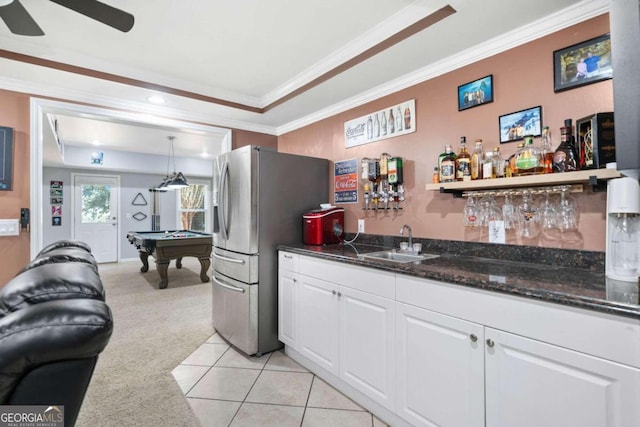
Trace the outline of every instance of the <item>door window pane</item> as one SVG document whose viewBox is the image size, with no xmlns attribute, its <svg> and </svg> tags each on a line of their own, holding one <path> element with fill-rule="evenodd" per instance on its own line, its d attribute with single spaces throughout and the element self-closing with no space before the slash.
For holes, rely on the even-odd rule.
<svg viewBox="0 0 640 427">
<path fill-rule="evenodd" d="M 82 199 L 81 219 L 82 223 L 109 223 L 111 214 L 110 203 L 111 185 L 81 185 Z"/>
</svg>

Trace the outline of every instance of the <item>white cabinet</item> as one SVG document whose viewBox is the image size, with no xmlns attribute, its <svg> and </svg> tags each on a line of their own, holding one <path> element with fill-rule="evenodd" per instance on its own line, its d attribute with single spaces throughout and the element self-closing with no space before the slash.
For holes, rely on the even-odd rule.
<svg viewBox="0 0 640 427">
<path fill-rule="evenodd" d="M 335 375 L 339 375 L 339 325 L 338 286 L 329 282 L 303 275 L 300 275 L 298 298 L 296 303 L 298 316 L 297 322 L 299 337 L 297 349 L 300 353 Z"/>
<path fill-rule="evenodd" d="M 340 377 L 346 382 L 379 403 L 390 409 L 395 406 L 394 397 L 394 388 L 395 339 L 394 322 L 395 302 L 390 299 L 344 287 L 341 287 L 339 296 L 340 318 Z"/>
<path fill-rule="evenodd" d="M 637 400 L 640 395 L 640 370 L 570 350 L 493 329 L 486 328 L 485 336 L 486 420 L 486 427 L 507 427 L 511 426 L 526 427 L 615 427 L 640 426 L 640 407 Z"/>
<path fill-rule="evenodd" d="M 397 302 L 396 328 L 397 342 L 397 411 L 400 416 L 415 426 L 424 426 L 479 427 L 484 426 L 484 328 L 480 325 Z"/>
<path fill-rule="evenodd" d="M 386 296 L 393 295 L 393 274 L 377 275 L 371 270 L 300 256 L 295 277 L 281 263 L 279 271 L 279 320 L 285 324 L 279 326 L 279 339 L 303 356 L 388 409 L 393 409 L 395 405 L 394 389 L 395 341 L 394 315 L 396 302 Z M 281 258 L 287 253 L 281 252 Z"/>
</svg>

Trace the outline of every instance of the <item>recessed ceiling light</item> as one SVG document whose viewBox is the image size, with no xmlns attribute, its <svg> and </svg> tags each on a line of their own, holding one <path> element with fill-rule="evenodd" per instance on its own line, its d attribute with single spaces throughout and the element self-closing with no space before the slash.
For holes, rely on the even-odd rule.
<svg viewBox="0 0 640 427">
<path fill-rule="evenodd" d="M 208 158 L 209 156 L 210 155 L 206 152 L 202 152 L 201 155 L 202 158 Z"/>
<path fill-rule="evenodd" d="M 100 141 L 96 139 L 97 140 L 93 140 L 92 143 L 92 145 L 97 146 L 101 145 L 100 144 Z"/>
<path fill-rule="evenodd" d="M 146 99 L 151 103 L 153 104 L 160 105 L 165 104 L 165 99 L 160 96 L 155 95 L 154 96 L 150 96 Z"/>
</svg>

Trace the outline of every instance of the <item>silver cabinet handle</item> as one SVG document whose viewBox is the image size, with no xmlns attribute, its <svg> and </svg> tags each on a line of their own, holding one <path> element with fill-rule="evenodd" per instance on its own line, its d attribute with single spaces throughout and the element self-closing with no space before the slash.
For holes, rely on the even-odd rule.
<svg viewBox="0 0 640 427">
<path fill-rule="evenodd" d="M 491 339 L 487 339 L 486 342 L 487 346 L 491 348 L 493 348 L 495 344 L 493 340 Z"/>
<path fill-rule="evenodd" d="M 240 259 L 230 258 L 219 255 L 217 253 L 213 252 L 212 251 L 212 255 L 214 258 L 229 262 L 241 264 L 245 264 L 245 261 Z"/>
<path fill-rule="evenodd" d="M 478 338 L 475 334 L 470 334 L 470 340 L 475 343 L 476 341 L 477 343 Z"/>
<path fill-rule="evenodd" d="M 293 259 L 293 256 L 292 255 L 284 254 L 284 256 L 283 254 L 284 258 L 289 259 Z"/>
<path fill-rule="evenodd" d="M 342 295 L 341 292 L 338 292 L 337 295 L 339 297 L 343 296 Z"/>
<path fill-rule="evenodd" d="M 332 290 L 332 294 L 335 295 L 336 295 L 337 291 L 336 293 L 336 290 Z"/>
<path fill-rule="evenodd" d="M 297 279 L 294 278 L 293 281 L 295 283 L 297 283 Z"/>
<path fill-rule="evenodd" d="M 235 291 L 236 292 L 245 293 L 245 289 L 230 285 L 224 283 L 218 280 L 217 278 L 213 277 L 213 281 L 218 285 L 229 290 Z"/>
</svg>

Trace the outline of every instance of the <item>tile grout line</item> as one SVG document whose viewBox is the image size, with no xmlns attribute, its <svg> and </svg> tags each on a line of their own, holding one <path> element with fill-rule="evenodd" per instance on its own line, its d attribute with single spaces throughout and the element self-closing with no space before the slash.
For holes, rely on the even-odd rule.
<svg viewBox="0 0 640 427">
<path fill-rule="evenodd" d="M 246 403 L 246 399 L 255 385 L 262 374 L 263 370 L 264 372 L 264 367 L 265 367 L 272 356 L 274 352 L 271 352 L 265 362 L 263 366 L 260 370 L 260 372 L 256 377 L 252 385 L 247 392 L 243 400 L 240 404 L 237 410 L 228 425 L 228 427 L 231 425 L 238 414 L 243 405 Z"/>
</svg>

